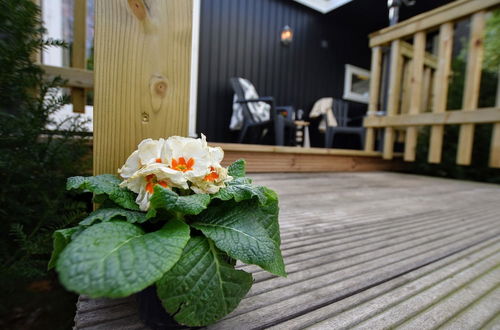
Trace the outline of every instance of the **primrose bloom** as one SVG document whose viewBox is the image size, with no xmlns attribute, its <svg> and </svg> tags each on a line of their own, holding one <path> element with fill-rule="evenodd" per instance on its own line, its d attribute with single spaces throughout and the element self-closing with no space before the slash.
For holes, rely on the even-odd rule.
<svg viewBox="0 0 500 330">
<path fill-rule="evenodd" d="M 205 136 L 203 134 L 201 139 L 186 138 L 177 136 L 169 137 L 165 142 L 165 149 L 164 151 L 167 163 L 172 169 L 183 172 L 186 178 L 189 179 L 197 177 L 203 177 L 209 173 L 210 160 L 209 156 L 208 147 Z"/>
<path fill-rule="evenodd" d="M 124 180 L 119 186 L 125 187 L 138 194 L 136 201 L 142 211 L 146 211 L 149 207 L 149 200 L 154 191 L 156 184 L 169 189 L 175 188 L 186 190 L 190 189 L 196 193 L 207 193 L 212 194 L 217 192 L 232 178 L 227 175 L 227 169 L 220 165 L 224 155 L 221 148 L 213 148 L 208 146 L 204 135 L 199 139 L 187 138 L 175 136 L 169 138 L 156 140 L 148 139 L 144 140 L 138 145 L 138 149 L 132 153 L 123 166 L 117 171 Z"/>
<path fill-rule="evenodd" d="M 209 173 L 202 177 L 193 178 L 191 181 L 192 182 L 191 189 L 196 193 L 206 193 L 213 194 L 218 192 L 220 188 L 225 187 L 225 182 L 231 181 L 232 177 L 227 175 L 227 169 L 220 165 L 224 155 L 223 150 L 219 147 L 211 148 L 213 147 L 208 147 L 209 159 Z"/>
</svg>

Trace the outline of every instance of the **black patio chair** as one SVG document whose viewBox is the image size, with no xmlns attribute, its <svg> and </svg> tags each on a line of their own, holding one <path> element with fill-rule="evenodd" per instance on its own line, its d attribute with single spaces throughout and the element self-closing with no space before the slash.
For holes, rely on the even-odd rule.
<svg viewBox="0 0 500 330">
<path fill-rule="evenodd" d="M 253 127 L 258 127 L 262 129 L 267 128 L 274 128 L 274 139 L 275 145 L 280 146 L 285 145 L 285 128 L 289 127 L 289 137 L 291 142 L 295 127 L 293 120 L 293 114 L 294 110 L 293 106 L 276 106 L 275 103 L 274 98 L 267 96 L 254 99 L 245 99 L 244 91 L 237 76 L 229 79 L 237 98 L 236 102 L 242 105 L 244 119 L 242 128 L 237 142 L 242 144 L 249 129 Z M 266 121 L 259 121 L 253 116 L 248 106 L 250 102 L 264 102 L 270 104 L 270 119 Z"/>
<path fill-rule="evenodd" d="M 327 128 L 325 134 L 325 148 L 332 148 L 336 133 L 347 134 L 354 134 L 359 136 L 361 147 L 361 149 L 364 149 L 365 135 L 365 127 L 348 126 L 349 122 L 356 118 L 348 118 L 348 102 L 341 100 L 337 99 L 333 99 L 333 111 L 335 118 L 337 122 L 337 126 L 333 127 L 328 126 L 328 117 L 325 115 L 323 115 L 327 124 Z"/>
</svg>

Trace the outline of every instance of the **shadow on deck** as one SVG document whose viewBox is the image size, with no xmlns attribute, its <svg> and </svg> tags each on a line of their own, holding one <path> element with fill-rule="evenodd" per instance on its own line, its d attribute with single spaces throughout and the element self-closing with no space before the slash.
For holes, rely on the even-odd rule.
<svg viewBox="0 0 500 330">
<path fill-rule="evenodd" d="M 353 328 L 379 329 L 399 326 L 410 329 L 426 329 L 440 326 L 451 329 L 500 328 L 500 186 L 393 173 L 369 172 L 370 173 L 254 174 L 255 183 L 272 187 L 280 195 L 282 246 L 289 278 L 277 278 L 252 266 L 240 266 L 245 270 L 253 273 L 255 283 L 247 296 L 234 311 L 210 329 L 251 329 L 256 328 L 293 329 L 309 327 L 320 329 Z M 92 300 L 80 297 L 76 318 L 76 329 L 145 329 L 138 319 L 134 299 L 104 300 Z"/>
</svg>

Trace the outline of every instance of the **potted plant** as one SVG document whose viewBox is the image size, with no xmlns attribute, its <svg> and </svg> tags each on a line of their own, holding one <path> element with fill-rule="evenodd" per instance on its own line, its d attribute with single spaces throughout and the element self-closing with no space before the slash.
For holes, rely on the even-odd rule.
<svg viewBox="0 0 500 330">
<path fill-rule="evenodd" d="M 251 274 L 235 269 L 236 260 L 255 265 L 278 276 L 286 276 L 280 248 L 280 237 L 278 219 L 278 195 L 266 187 L 252 185 L 251 179 L 245 176 L 245 162 L 239 159 L 227 168 L 221 166 L 223 149 L 208 147 L 204 135 L 200 140 L 175 136 L 167 139 L 143 140 L 118 172 L 121 178 L 110 174 L 87 177 L 70 177 L 67 182 L 67 189 L 94 193 L 94 203 L 100 206 L 75 227 L 54 231 L 54 251 L 48 267 L 57 269 L 61 283 L 69 290 L 95 298 L 102 297 L 116 298 L 129 296 L 153 287 L 165 310 L 180 324 L 190 326 L 204 326 L 215 322 L 235 309 L 253 283 Z"/>
</svg>

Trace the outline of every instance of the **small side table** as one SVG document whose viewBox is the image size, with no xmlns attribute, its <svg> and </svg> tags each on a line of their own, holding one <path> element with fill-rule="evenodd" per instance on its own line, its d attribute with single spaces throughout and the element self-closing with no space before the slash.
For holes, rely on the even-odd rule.
<svg viewBox="0 0 500 330">
<path fill-rule="evenodd" d="M 308 127 L 311 123 L 306 121 L 300 120 L 293 121 L 295 122 L 296 128 L 296 139 L 297 147 L 311 148 L 310 147 L 310 140 Z"/>
</svg>

